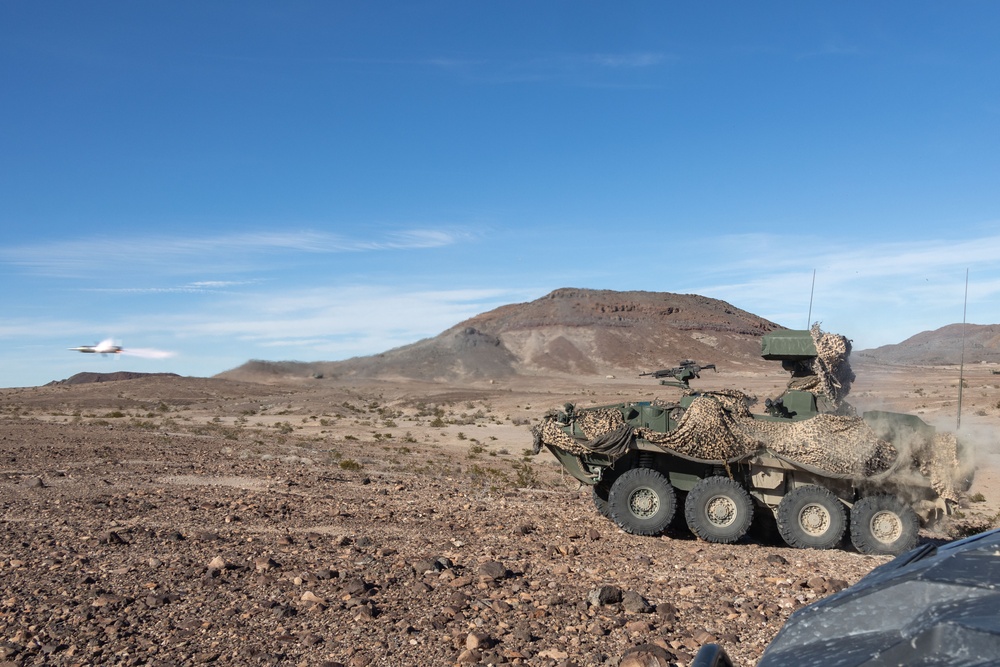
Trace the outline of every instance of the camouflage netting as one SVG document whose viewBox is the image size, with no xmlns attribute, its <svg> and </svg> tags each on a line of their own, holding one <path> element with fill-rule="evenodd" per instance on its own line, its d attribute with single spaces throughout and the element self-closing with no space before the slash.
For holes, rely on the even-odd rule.
<svg viewBox="0 0 1000 667">
<path fill-rule="evenodd" d="M 954 434 L 948 433 L 937 433 L 929 451 L 917 452 L 916 457 L 920 462 L 919 466 L 920 472 L 931 480 L 931 486 L 938 495 L 947 500 L 959 502 L 960 491 L 967 489 L 966 480 L 961 478 L 962 473 L 965 469 L 964 463 L 961 459 L 959 452 L 958 441 Z"/>
<path fill-rule="evenodd" d="M 728 391 L 695 398 L 681 417 L 675 430 L 666 433 L 645 428 L 629 428 L 618 409 L 587 410 L 576 415 L 576 422 L 588 441 L 573 438 L 561 428 L 567 424 L 551 416 L 544 419 L 536 435 L 540 443 L 554 446 L 576 455 L 598 452 L 615 458 L 627 449 L 619 448 L 611 452 L 591 446 L 607 433 L 615 433 L 619 444 L 624 440 L 623 432 L 691 458 L 710 461 L 730 461 L 745 458 L 764 449 L 797 462 L 827 471 L 837 476 L 870 476 L 888 470 L 896 459 L 896 453 L 890 444 L 878 438 L 861 418 L 819 414 L 812 419 L 796 422 L 767 422 L 753 419 L 746 406 L 751 398 L 739 392 Z"/>
<path fill-rule="evenodd" d="M 788 389 L 808 391 L 827 398 L 835 408 L 840 407 L 849 392 L 855 376 L 849 362 L 851 343 L 845 336 L 823 332 L 817 323 L 810 330 L 818 355 L 812 359 L 788 364 L 787 368 L 791 371 L 793 376 L 788 385 Z"/>
</svg>

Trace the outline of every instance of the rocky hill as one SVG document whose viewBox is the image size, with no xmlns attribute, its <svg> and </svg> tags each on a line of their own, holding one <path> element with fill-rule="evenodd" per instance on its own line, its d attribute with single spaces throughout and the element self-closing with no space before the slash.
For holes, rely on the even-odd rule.
<svg viewBox="0 0 1000 667">
<path fill-rule="evenodd" d="M 375 355 L 336 362 L 279 362 L 253 361 L 217 376 L 232 379 L 255 379 L 269 376 L 332 377 L 404 377 L 431 380 L 490 379 L 522 374 L 571 374 L 600 375 L 637 372 L 676 365 L 682 359 L 759 368 L 760 336 L 781 326 L 719 300 L 696 295 L 638 291 L 624 292 L 565 288 L 531 302 L 504 306 L 461 322 L 437 336 Z"/>
<path fill-rule="evenodd" d="M 173 373 L 147 373 L 124 371 L 117 371 L 109 373 L 81 372 L 63 380 L 58 380 L 47 383 L 46 386 L 69 385 L 119 381 L 137 379 L 154 376 L 175 377 L 180 377 Z"/>
<path fill-rule="evenodd" d="M 951 324 L 932 331 L 921 332 L 897 344 L 887 345 L 872 349 L 854 351 L 852 358 L 861 362 L 903 365 L 946 365 L 959 364 L 963 354 L 963 346 L 962 341 L 964 328 L 964 360 L 966 364 L 987 363 L 1000 363 L 1000 325 Z"/>
</svg>

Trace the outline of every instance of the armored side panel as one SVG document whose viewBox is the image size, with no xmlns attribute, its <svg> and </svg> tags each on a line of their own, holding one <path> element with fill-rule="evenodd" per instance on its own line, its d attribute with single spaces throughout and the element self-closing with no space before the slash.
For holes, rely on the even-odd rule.
<svg viewBox="0 0 1000 667">
<path fill-rule="evenodd" d="M 795 361 L 810 359 L 818 355 L 812 335 L 809 330 L 784 330 L 767 333 L 762 338 L 762 358 L 766 360 Z"/>
<path fill-rule="evenodd" d="M 879 438 L 896 443 L 925 443 L 933 439 L 936 432 L 935 428 L 929 425 L 917 416 L 913 415 L 882 411 L 865 411 L 862 416 L 865 422 L 870 425 Z"/>
</svg>

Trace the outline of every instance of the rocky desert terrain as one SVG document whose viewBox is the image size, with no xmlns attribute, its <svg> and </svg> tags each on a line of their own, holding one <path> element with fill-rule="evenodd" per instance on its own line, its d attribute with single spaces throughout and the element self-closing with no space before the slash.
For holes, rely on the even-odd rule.
<svg viewBox="0 0 1000 667">
<path fill-rule="evenodd" d="M 738 545 L 699 542 L 681 525 L 659 538 L 628 536 L 594 512 L 590 496 L 547 455 L 531 456 L 530 424 L 567 401 L 590 405 L 662 396 L 671 389 L 632 376 L 511 375 L 462 383 L 263 376 L 253 381 L 161 376 L 0 390 L 0 512 L 5 533 L 0 552 L 0 665 L 181 665 L 209 663 L 263 665 L 618 665 L 634 647 L 654 645 L 660 665 L 686 665 L 704 642 L 719 642 L 738 665 L 753 665 L 791 612 L 857 581 L 888 558 L 861 555 L 849 548 L 827 551 L 789 549 L 763 526 Z M 962 430 L 980 447 L 976 480 L 960 516 L 921 538 L 940 542 L 995 526 L 1000 506 L 994 426 L 1000 409 L 1000 379 L 987 364 L 966 369 Z M 911 411 L 940 426 L 954 428 L 958 371 L 955 367 L 859 366 L 851 400 L 857 407 Z M 741 389 L 762 398 L 778 394 L 788 377 L 722 363 L 699 381 L 706 387 Z"/>
<path fill-rule="evenodd" d="M 780 365 L 760 360 L 760 337 L 779 326 L 721 301 L 693 295 L 562 289 L 534 302 L 503 307 L 467 320 L 435 337 L 369 357 L 337 362 L 251 362 L 210 379 L 119 372 L 81 374 L 41 387 L 0 389 L 0 515 L 5 533 L 0 552 L 0 665 L 181 665 L 211 663 L 250 665 L 533 665 L 550 667 L 686 665 L 707 641 L 721 644 L 738 665 L 753 665 L 792 611 L 854 583 L 888 558 L 861 555 L 848 547 L 831 551 L 790 550 L 764 520 L 740 544 L 722 545 L 697 541 L 679 519 L 662 538 L 630 536 L 596 513 L 590 496 L 546 453 L 533 456 L 531 426 L 566 401 L 585 406 L 677 396 L 637 372 L 667 367 L 686 357 L 717 365 L 717 373 L 705 372 L 695 385 L 775 398 L 789 381 Z M 851 401 L 857 408 L 912 412 L 951 431 L 957 423 L 958 366 L 919 365 L 910 348 L 939 352 L 956 347 L 953 332 L 939 330 L 910 343 L 858 355 Z M 992 328 L 970 326 L 961 435 L 976 447 L 979 463 L 974 485 L 958 516 L 921 534 L 923 540 L 939 543 L 995 526 L 1000 512 L 995 422 L 1000 411 L 1000 384 Z"/>
</svg>

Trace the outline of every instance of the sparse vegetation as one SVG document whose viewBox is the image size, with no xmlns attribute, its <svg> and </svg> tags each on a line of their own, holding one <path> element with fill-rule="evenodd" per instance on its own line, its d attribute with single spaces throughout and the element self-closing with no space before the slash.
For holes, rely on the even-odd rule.
<svg viewBox="0 0 1000 667">
<path fill-rule="evenodd" d="M 339 467 L 342 469 L 352 471 L 357 471 L 362 469 L 362 464 L 357 461 L 353 459 L 344 459 L 339 462 Z"/>
</svg>

